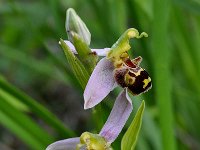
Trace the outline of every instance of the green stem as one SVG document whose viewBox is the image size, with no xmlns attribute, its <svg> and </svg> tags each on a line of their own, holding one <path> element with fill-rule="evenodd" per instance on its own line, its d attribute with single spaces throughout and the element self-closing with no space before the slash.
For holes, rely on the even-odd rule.
<svg viewBox="0 0 200 150">
<path fill-rule="evenodd" d="M 154 63 L 154 75 L 155 79 L 153 83 L 154 83 L 154 89 L 156 94 L 155 94 L 159 111 L 158 116 L 159 114 L 159 119 L 161 128 L 162 142 L 163 146 L 163 150 L 176 150 L 176 143 L 174 129 L 172 104 L 171 93 L 172 84 L 171 84 L 170 59 L 171 59 L 170 54 L 171 53 L 170 49 L 168 45 L 168 40 L 167 38 L 169 34 L 168 29 L 167 31 L 168 25 L 168 17 L 170 10 L 170 1 L 168 0 L 155 0 L 154 3 L 154 13 L 153 28 L 152 55 Z"/>
</svg>

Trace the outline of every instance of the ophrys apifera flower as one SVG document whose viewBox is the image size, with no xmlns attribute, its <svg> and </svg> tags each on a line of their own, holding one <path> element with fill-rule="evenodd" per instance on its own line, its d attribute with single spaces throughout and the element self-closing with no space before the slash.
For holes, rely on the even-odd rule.
<svg viewBox="0 0 200 150">
<path fill-rule="evenodd" d="M 95 68 L 89 80 L 84 92 L 84 101 L 85 99 L 84 108 L 87 109 L 93 107 L 100 102 L 112 91 L 116 84 L 122 87 L 126 92 L 127 90 L 134 95 L 138 95 L 144 92 L 145 92 L 151 88 L 151 78 L 150 78 L 148 73 L 142 68 L 140 66 L 141 60 L 142 62 L 142 57 L 138 57 L 132 60 L 130 60 L 130 58 L 128 54 L 128 50 L 132 47 L 130 47 L 129 42 L 130 38 L 135 38 L 133 37 L 139 38 L 148 34 L 144 33 L 143 33 L 139 35 L 139 33 L 136 29 L 132 28 L 127 30 L 111 48 L 107 53 L 105 58 L 101 59 Z"/>
</svg>

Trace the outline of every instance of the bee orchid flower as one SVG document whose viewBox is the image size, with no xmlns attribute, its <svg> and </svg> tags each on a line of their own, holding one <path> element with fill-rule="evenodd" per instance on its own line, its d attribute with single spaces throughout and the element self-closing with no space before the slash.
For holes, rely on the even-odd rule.
<svg viewBox="0 0 200 150">
<path fill-rule="evenodd" d="M 105 124 L 101 130 L 99 134 L 93 134 L 88 132 L 84 132 L 80 137 L 71 138 L 55 142 L 47 147 L 46 150 L 95 150 L 112 150 L 111 145 L 110 147 L 111 144 L 118 136 L 126 122 L 131 112 L 132 108 L 131 100 L 125 91 L 122 91 L 119 95 L 116 100 L 113 108 Z"/>
<path fill-rule="evenodd" d="M 118 40 L 111 48 L 95 49 L 91 49 L 89 48 L 88 52 L 96 54 L 99 56 L 106 56 L 100 60 L 94 69 L 90 77 L 85 89 L 84 94 L 84 109 L 92 108 L 99 103 L 118 85 L 122 87 L 126 93 L 127 90 L 134 95 L 138 95 L 149 90 L 151 87 L 151 79 L 146 71 L 142 68 L 140 66 L 142 59 L 140 56 L 132 60 L 130 58 L 128 54 L 128 49 L 129 51 L 131 47 L 128 41 L 132 38 L 138 38 L 149 36 L 144 32 L 140 33 L 136 29 L 131 28 L 126 31 L 122 35 Z M 67 10 L 66 23 L 66 28 L 69 39 L 69 41 L 64 41 L 75 55 L 80 48 L 76 47 L 76 43 L 74 41 L 74 37 L 79 36 L 89 47 L 91 39 L 91 35 L 88 29 L 85 24 L 72 8 Z M 90 63 L 86 63 L 88 68 Z M 85 57 L 88 55 L 83 55 L 81 56 Z M 128 96 L 128 92 L 126 95 Z"/>
<path fill-rule="evenodd" d="M 140 66 L 142 59 L 140 56 L 132 60 L 130 58 L 128 54 L 128 50 L 131 48 L 129 43 L 129 39 L 132 38 L 136 37 L 137 38 L 141 38 L 142 36 L 146 36 L 146 33 L 139 34 L 139 33 L 136 29 L 132 28 L 131 28 L 127 30 L 111 48 L 107 53 L 106 57 L 100 60 L 96 67 L 95 68 L 86 86 L 84 93 L 84 108 L 86 109 L 91 108 L 98 104 L 100 102 L 112 91 L 116 84 L 122 87 L 126 93 L 125 95 L 128 96 L 127 90 L 128 91 L 134 95 L 138 95 L 144 92 L 145 92 L 151 88 L 151 78 L 150 78 L 148 73 L 142 68 Z M 126 99 L 128 98 L 123 98 Z"/>
<path fill-rule="evenodd" d="M 135 59 L 131 60 L 128 54 L 128 50 L 131 48 L 129 42 L 130 38 L 140 38 L 148 35 L 144 32 L 140 34 L 136 29 L 130 28 L 125 32 L 111 48 L 97 49 L 92 49 L 93 52 L 95 52 L 101 56 L 107 56 L 100 60 L 95 68 L 92 73 L 86 86 L 84 93 L 84 109 L 92 108 L 99 103 L 118 85 L 122 87 L 125 92 L 129 91 L 133 95 L 138 95 L 147 91 L 151 88 L 152 84 L 149 75 L 140 65 L 142 58 L 141 56 L 135 58 Z M 72 52 L 77 53 L 72 43 L 65 41 L 65 43 L 71 48 Z M 128 97 L 128 93 L 124 94 Z M 129 103 L 131 104 L 131 100 Z M 126 99 L 128 98 L 123 98 Z"/>
</svg>

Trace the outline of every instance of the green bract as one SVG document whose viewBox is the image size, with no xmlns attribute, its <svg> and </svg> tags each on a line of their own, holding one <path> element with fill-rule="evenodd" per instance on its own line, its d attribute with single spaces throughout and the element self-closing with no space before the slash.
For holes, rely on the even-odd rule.
<svg viewBox="0 0 200 150">
<path fill-rule="evenodd" d="M 84 89 L 86 85 L 89 78 L 89 75 L 87 71 L 83 65 L 77 57 L 72 53 L 70 49 L 65 43 L 61 38 L 60 43 L 63 49 L 67 59 L 72 68 L 73 72 L 83 89 Z"/>
<path fill-rule="evenodd" d="M 137 140 L 138 135 L 141 127 L 143 114 L 145 107 L 145 103 L 143 100 L 142 103 L 139 108 L 136 114 L 134 119 L 129 127 L 127 131 L 123 137 L 121 143 L 121 150 L 134 150 Z"/>
<path fill-rule="evenodd" d="M 98 57 L 95 52 L 92 52 L 90 48 L 88 46 L 82 39 L 78 34 L 74 33 L 73 36 L 74 45 L 76 49 L 76 50 L 78 53 L 80 61 L 82 62 L 84 66 L 88 66 L 86 68 L 89 73 L 91 74 L 93 70 L 96 65 L 96 63 L 98 59 Z"/>
<path fill-rule="evenodd" d="M 68 40 L 74 45 L 75 49 L 75 50 L 78 54 L 80 62 L 79 64 L 82 64 L 83 66 L 87 66 L 86 69 L 89 74 L 91 74 L 93 70 L 96 65 L 97 59 L 98 61 L 98 57 L 95 52 L 94 54 L 89 47 L 91 39 L 91 35 L 88 29 L 85 24 L 81 19 L 76 13 L 74 9 L 70 8 L 67 10 L 66 17 L 66 29 L 68 37 Z M 76 70 L 76 68 L 74 68 L 73 67 L 75 66 L 71 67 L 74 69 L 72 70 Z"/>
</svg>

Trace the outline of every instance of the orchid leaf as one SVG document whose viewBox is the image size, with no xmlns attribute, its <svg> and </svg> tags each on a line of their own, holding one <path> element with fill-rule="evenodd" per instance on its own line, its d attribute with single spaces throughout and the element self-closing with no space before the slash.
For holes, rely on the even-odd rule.
<svg viewBox="0 0 200 150">
<path fill-rule="evenodd" d="M 96 65 L 98 58 L 97 54 L 96 53 L 91 51 L 91 50 L 88 46 L 78 35 L 78 34 L 75 33 L 73 37 L 74 47 L 75 45 L 76 51 L 77 51 L 79 56 L 80 56 L 80 61 L 85 65 L 83 66 L 87 66 L 87 68 L 86 68 L 89 73 L 91 74 L 93 70 Z"/>
<path fill-rule="evenodd" d="M 122 139 L 121 145 L 121 149 L 124 150 L 134 150 L 134 149 L 136 145 L 137 140 L 139 132 L 141 127 L 143 114 L 145 107 L 145 103 L 143 100 L 142 103 L 139 108 L 135 116 L 135 117 L 127 131 L 124 135 Z"/>
<path fill-rule="evenodd" d="M 77 79 L 83 89 L 84 89 L 86 85 L 89 78 L 89 75 L 87 71 L 83 65 L 77 57 L 72 53 L 70 49 L 62 39 L 61 38 L 60 43 L 64 51 L 66 57 L 73 71 L 73 72 Z"/>
</svg>

